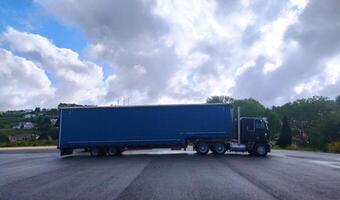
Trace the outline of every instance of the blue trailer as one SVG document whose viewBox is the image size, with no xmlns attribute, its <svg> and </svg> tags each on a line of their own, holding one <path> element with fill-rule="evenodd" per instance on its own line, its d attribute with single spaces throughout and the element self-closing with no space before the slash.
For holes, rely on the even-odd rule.
<svg viewBox="0 0 340 200">
<path fill-rule="evenodd" d="M 232 150 L 233 146 L 232 121 L 231 105 L 227 104 L 192 104 L 190 105 L 157 105 L 135 106 L 95 107 L 68 107 L 60 108 L 59 140 L 58 147 L 63 155 L 71 154 L 73 150 L 81 148 L 88 149 L 93 156 L 104 155 L 116 155 L 128 149 L 159 148 L 185 149 L 189 143 L 194 145 L 194 149 L 200 154 L 207 154 L 210 150 L 216 154 L 224 154 L 226 150 Z M 242 144 L 238 143 L 238 147 L 234 145 L 234 151 L 237 147 L 242 149 Z"/>
</svg>

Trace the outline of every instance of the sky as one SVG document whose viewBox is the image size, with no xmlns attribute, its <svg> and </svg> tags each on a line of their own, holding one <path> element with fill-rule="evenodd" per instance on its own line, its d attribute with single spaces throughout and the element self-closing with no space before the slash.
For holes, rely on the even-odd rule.
<svg viewBox="0 0 340 200">
<path fill-rule="evenodd" d="M 266 0 L 186 0 L 160 1 L 154 0 L 81 0 L 33 0 L 2 0 L 0 4 L 0 110 L 21 109 L 39 107 L 56 107 L 60 102 L 96 105 L 202 103 L 211 95 L 224 95 L 236 98 L 254 98 L 268 107 L 311 96 L 320 95 L 332 98 L 340 94 L 340 2 L 336 0 L 294 0 L 288 1 Z"/>
</svg>

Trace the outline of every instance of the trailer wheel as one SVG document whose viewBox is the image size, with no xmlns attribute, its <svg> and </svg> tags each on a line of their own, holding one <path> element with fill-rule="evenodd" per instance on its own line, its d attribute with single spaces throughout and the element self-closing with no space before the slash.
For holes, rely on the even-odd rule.
<svg viewBox="0 0 340 200">
<path fill-rule="evenodd" d="M 107 150 L 107 155 L 112 156 L 119 155 L 123 152 L 119 149 L 114 147 L 112 147 Z"/>
<path fill-rule="evenodd" d="M 217 155 L 221 155 L 225 154 L 225 153 L 227 149 L 225 144 L 221 142 L 216 142 L 218 143 L 214 143 L 212 146 L 212 152 Z"/>
<path fill-rule="evenodd" d="M 203 142 L 200 142 L 196 144 L 195 147 L 196 152 L 200 155 L 204 155 L 208 153 L 209 152 L 209 148 L 208 144 Z"/>
<path fill-rule="evenodd" d="M 255 148 L 256 155 L 261 156 L 263 157 L 267 155 L 268 152 L 267 151 L 266 147 L 264 145 L 260 144 L 258 145 L 256 145 L 256 150 Z"/>
<path fill-rule="evenodd" d="M 95 157 L 100 156 L 104 155 L 103 154 L 103 151 L 101 149 L 97 148 L 91 148 L 90 151 L 90 155 Z"/>
</svg>

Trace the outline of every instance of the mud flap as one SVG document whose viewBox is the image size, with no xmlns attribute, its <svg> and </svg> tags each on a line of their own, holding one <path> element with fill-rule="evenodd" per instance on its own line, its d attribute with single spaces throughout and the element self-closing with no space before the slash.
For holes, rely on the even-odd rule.
<svg viewBox="0 0 340 200">
<path fill-rule="evenodd" d="M 73 153 L 73 149 L 61 149 L 60 152 L 60 156 L 69 155 Z"/>
<path fill-rule="evenodd" d="M 271 152 L 271 145 L 269 144 L 267 144 L 266 147 L 267 152 Z"/>
</svg>

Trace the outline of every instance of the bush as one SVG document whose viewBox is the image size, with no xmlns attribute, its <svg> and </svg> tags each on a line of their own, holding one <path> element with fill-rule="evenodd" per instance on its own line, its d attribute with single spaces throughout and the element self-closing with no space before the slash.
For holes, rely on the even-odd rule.
<svg viewBox="0 0 340 200">
<path fill-rule="evenodd" d="M 285 116 L 283 119 L 281 131 L 281 133 L 278 140 L 276 144 L 282 148 L 286 147 L 292 144 L 292 135 L 291 130 L 289 126 L 287 117 Z"/>
<path fill-rule="evenodd" d="M 327 150 L 330 152 L 336 153 L 340 153 L 340 141 L 335 141 L 337 142 L 332 142 L 327 144 Z"/>
<path fill-rule="evenodd" d="M 9 138 L 5 135 L 0 133 L 0 142 L 9 142 L 8 139 Z"/>
<path fill-rule="evenodd" d="M 284 148 L 282 148 L 276 145 L 271 148 L 274 149 L 282 149 L 289 150 L 304 151 L 319 151 L 319 150 L 314 148 L 308 147 L 302 147 L 295 144 L 290 144 L 292 145 L 287 146 Z"/>
<path fill-rule="evenodd" d="M 56 145 L 57 143 L 57 141 L 55 140 L 35 140 L 33 141 L 20 141 L 13 143 L 8 142 L 0 143 L 0 147 L 16 147 L 33 146 L 47 146 Z"/>
</svg>

